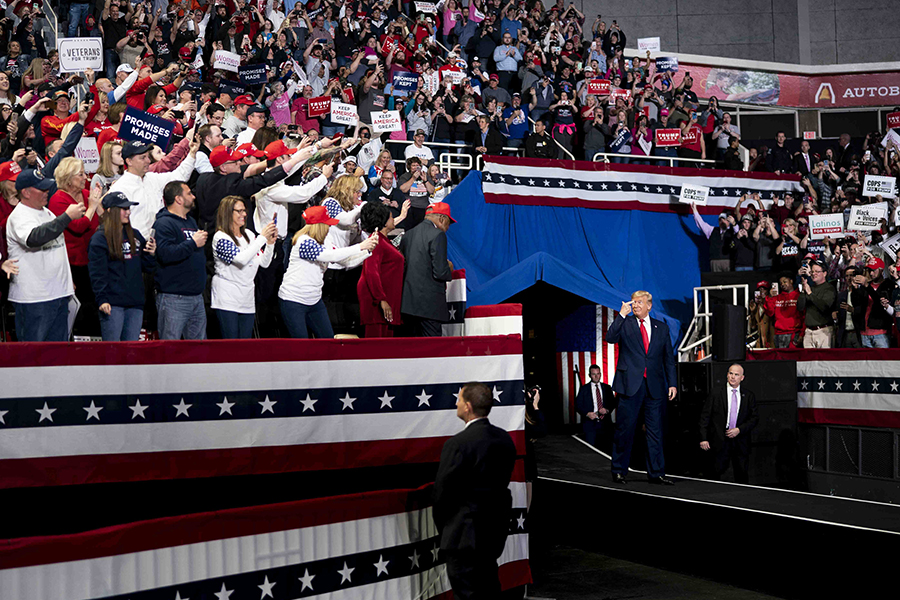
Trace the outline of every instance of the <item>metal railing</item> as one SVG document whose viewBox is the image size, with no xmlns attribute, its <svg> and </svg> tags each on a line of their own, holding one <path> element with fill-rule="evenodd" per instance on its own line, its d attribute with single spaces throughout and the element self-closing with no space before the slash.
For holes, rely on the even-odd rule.
<svg viewBox="0 0 900 600">
<path fill-rule="evenodd" d="M 598 152 L 592 158 L 593 162 L 611 162 L 608 157 L 618 157 L 641 160 L 650 160 L 664 162 L 668 162 L 670 167 L 674 167 L 674 162 L 690 162 L 710 164 L 715 164 L 716 160 L 706 159 L 697 159 L 676 157 L 654 156 L 613 153 Z"/>
<path fill-rule="evenodd" d="M 52 33 L 52 47 L 53 49 L 57 48 L 57 42 L 59 37 L 58 26 L 58 17 L 48 1 L 43 4 L 43 9 L 45 13 L 49 17 L 48 21 L 52 21 L 52 25 L 51 29 Z"/>
<path fill-rule="evenodd" d="M 732 290 L 732 304 L 739 305 L 739 292 L 743 292 L 743 306 L 747 309 L 749 305 L 749 284 L 735 284 L 730 285 L 707 286 L 695 287 L 693 291 L 694 316 L 678 348 L 679 362 L 694 362 L 711 359 L 712 332 L 711 327 L 712 308 L 710 304 L 709 291 Z"/>
<path fill-rule="evenodd" d="M 565 148 L 559 141 L 552 137 L 552 133 L 551 132 L 550 137 L 557 146 L 561 151 L 567 154 L 570 160 L 575 160 L 574 155 Z M 532 131 L 533 133 L 534 129 L 535 122 L 529 115 L 528 119 L 531 123 Z"/>
</svg>

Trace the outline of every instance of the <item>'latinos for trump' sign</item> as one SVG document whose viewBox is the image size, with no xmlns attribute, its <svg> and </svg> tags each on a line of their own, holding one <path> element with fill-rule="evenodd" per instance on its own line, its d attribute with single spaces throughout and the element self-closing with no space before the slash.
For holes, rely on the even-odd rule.
<svg viewBox="0 0 900 600">
<path fill-rule="evenodd" d="M 163 150 L 167 150 L 175 127 L 175 123 L 128 106 L 122 118 L 118 137 L 123 140 L 135 140 L 160 146 Z"/>
<path fill-rule="evenodd" d="M 881 222 L 887 215 L 884 206 L 868 205 L 858 205 L 852 207 L 849 221 L 847 227 L 848 231 L 863 231 L 879 229 L 881 226 Z"/>
<path fill-rule="evenodd" d="M 103 67 L 103 45 L 102 38 L 96 37 L 86 38 L 60 38 L 56 47 L 59 53 L 59 66 L 60 72 L 80 72 L 89 68 L 99 72 Z"/>
<path fill-rule="evenodd" d="M 658 147 L 676 147 L 681 145 L 681 133 L 680 129 L 657 129 L 655 132 L 655 145 Z"/>
<path fill-rule="evenodd" d="M 884 198 L 893 198 L 896 196 L 895 191 L 896 178 L 892 177 L 877 176 L 871 175 L 866 175 L 864 181 L 862 196 L 872 197 L 880 195 Z"/>
<path fill-rule="evenodd" d="M 225 70 L 237 73 L 239 70 L 241 59 L 239 55 L 231 52 L 220 50 L 216 50 L 214 56 L 213 68 Z"/>
<path fill-rule="evenodd" d="M 371 112 L 372 126 L 373 133 L 378 133 L 398 131 L 402 129 L 399 111 L 393 111 Z"/>
<path fill-rule="evenodd" d="M 679 198 L 679 202 L 687 204 L 695 204 L 706 205 L 708 200 L 709 192 L 710 188 L 706 186 L 687 184 L 682 184 Z"/>
<path fill-rule="evenodd" d="M 610 91 L 610 81 L 603 79 L 593 79 L 588 82 L 588 93 L 598 95 L 609 95 Z"/>
<path fill-rule="evenodd" d="M 809 230 L 811 239 L 823 239 L 827 237 L 839 237 L 843 234 L 844 228 L 844 217 L 842 212 L 837 214 L 813 215 L 808 216 Z"/>
<path fill-rule="evenodd" d="M 313 98 L 309 99 L 308 112 L 309 117 L 314 117 L 324 115 L 330 113 L 332 100 L 331 96 L 322 96 L 324 97 Z"/>
</svg>

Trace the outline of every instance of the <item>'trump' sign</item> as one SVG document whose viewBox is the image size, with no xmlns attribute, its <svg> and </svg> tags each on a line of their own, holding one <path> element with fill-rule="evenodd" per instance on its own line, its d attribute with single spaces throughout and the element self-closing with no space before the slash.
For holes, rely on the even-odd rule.
<svg viewBox="0 0 900 600">
<path fill-rule="evenodd" d="M 160 146 L 163 150 L 167 150 L 175 127 L 175 123 L 136 109 L 132 107 L 128 107 L 123 115 L 118 138 L 125 140 L 135 140 Z"/>
<path fill-rule="evenodd" d="M 605 95 L 609 95 L 610 91 L 610 81 L 602 79 L 593 79 L 588 82 L 588 94 Z"/>
<path fill-rule="evenodd" d="M 655 143 L 657 147 L 662 147 L 681 146 L 681 133 L 680 129 L 657 129 L 655 132 Z"/>
<path fill-rule="evenodd" d="M 332 101 L 331 96 L 325 96 L 314 98 L 309 99 L 308 112 L 309 117 L 321 116 L 330 113 L 330 109 Z"/>
</svg>

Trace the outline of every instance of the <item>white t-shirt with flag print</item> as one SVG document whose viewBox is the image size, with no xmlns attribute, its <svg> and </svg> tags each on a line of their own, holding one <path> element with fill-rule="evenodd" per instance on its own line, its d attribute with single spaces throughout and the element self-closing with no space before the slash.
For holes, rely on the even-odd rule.
<svg viewBox="0 0 900 600">
<path fill-rule="evenodd" d="M 249 239 L 239 238 L 237 244 L 224 231 L 217 231 L 213 238 L 213 252 L 215 263 L 215 271 L 211 286 L 211 308 L 224 310 L 245 314 L 255 314 L 254 280 L 259 267 L 265 268 L 269 266 L 274 254 L 274 244 L 267 244 L 265 236 L 257 236 L 247 229 L 246 234 Z"/>
</svg>

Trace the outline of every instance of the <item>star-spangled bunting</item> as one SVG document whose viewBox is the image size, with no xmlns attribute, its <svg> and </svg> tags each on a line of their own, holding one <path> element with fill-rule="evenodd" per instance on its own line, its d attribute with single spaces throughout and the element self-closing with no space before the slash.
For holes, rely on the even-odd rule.
<svg viewBox="0 0 900 600">
<path fill-rule="evenodd" d="M 369 414 L 389 411 L 434 410 L 454 410 L 459 386 L 448 384 L 432 384 L 424 388 L 420 385 L 359 388 L 336 388 L 309 390 L 270 390 L 218 393 L 143 394 L 139 397 L 123 395 L 4 399 L 0 401 L 0 427 L 5 429 L 29 427 L 103 426 L 127 424 L 138 426 L 155 423 L 217 421 L 222 419 L 293 418 L 343 414 Z M 525 403 L 521 382 L 505 381 L 501 382 L 484 382 L 490 386 L 495 403 L 508 406 Z M 883 393 L 900 393 L 897 389 L 892 389 L 889 377 L 877 388 Z M 868 391 L 872 391 L 872 383 L 866 379 L 865 386 Z M 844 383 L 844 389 L 852 388 L 852 384 Z"/>
<path fill-rule="evenodd" d="M 797 381 L 797 392 L 814 393 L 837 393 L 858 394 L 862 393 L 888 395 L 900 395 L 900 377 L 826 377 L 799 377 Z"/>
</svg>

